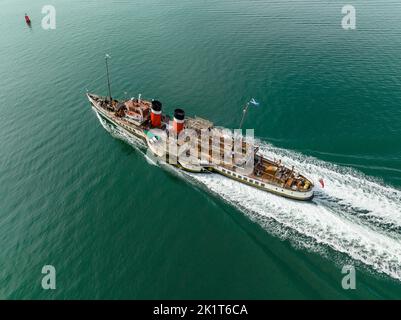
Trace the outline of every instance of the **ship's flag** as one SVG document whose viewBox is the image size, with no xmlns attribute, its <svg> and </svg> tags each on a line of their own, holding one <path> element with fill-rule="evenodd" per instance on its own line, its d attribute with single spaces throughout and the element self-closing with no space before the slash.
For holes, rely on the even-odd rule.
<svg viewBox="0 0 401 320">
<path fill-rule="evenodd" d="M 259 106 L 261 104 L 258 102 L 253 98 L 248 102 L 251 104 L 255 106 Z"/>
</svg>

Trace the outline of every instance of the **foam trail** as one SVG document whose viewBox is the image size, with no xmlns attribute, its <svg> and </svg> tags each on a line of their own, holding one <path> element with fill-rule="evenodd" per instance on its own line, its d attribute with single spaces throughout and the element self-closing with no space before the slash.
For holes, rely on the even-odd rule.
<svg viewBox="0 0 401 320">
<path fill-rule="evenodd" d="M 242 184 L 234 183 L 229 179 L 218 175 L 191 175 L 192 178 L 204 184 L 212 191 L 230 203 L 245 211 L 249 215 L 259 215 L 263 217 L 272 218 L 286 228 L 290 228 L 320 244 L 328 246 L 353 258 L 373 267 L 376 271 L 383 272 L 401 281 L 401 242 L 384 234 L 375 231 L 363 225 L 353 222 L 322 205 L 313 203 L 292 201 Z"/>
</svg>

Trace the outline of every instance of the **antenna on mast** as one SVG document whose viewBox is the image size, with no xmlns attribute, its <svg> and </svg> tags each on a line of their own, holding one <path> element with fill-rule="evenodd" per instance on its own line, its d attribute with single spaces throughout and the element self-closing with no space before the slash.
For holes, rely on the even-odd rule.
<svg viewBox="0 0 401 320">
<path fill-rule="evenodd" d="M 108 90 L 110 102 L 112 102 L 111 90 L 110 83 L 109 72 L 108 63 L 108 59 L 111 58 L 109 54 L 105 54 L 105 58 L 106 70 L 107 78 Z"/>
</svg>

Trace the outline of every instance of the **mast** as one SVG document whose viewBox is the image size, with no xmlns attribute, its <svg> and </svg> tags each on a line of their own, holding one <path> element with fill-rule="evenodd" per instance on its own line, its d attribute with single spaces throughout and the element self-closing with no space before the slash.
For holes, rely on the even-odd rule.
<svg viewBox="0 0 401 320">
<path fill-rule="evenodd" d="M 247 102 L 243 110 L 243 113 L 239 127 L 239 129 L 242 129 L 243 122 L 245 118 L 245 116 L 249 107 L 249 104 L 251 103 Z"/>
<path fill-rule="evenodd" d="M 107 80 L 109 96 L 110 102 L 112 102 L 111 90 L 110 83 L 109 73 L 108 62 L 108 58 L 109 58 L 111 57 L 107 54 L 105 54 L 105 60 L 106 68 Z"/>
</svg>

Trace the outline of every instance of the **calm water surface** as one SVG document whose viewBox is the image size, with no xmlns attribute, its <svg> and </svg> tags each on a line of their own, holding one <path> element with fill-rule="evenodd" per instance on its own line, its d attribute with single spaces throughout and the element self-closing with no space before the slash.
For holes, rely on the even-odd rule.
<svg viewBox="0 0 401 320">
<path fill-rule="evenodd" d="M 0 298 L 22 299 L 141 298 L 265 298 L 401 299 L 401 3 L 397 1 L 351 1 L 357 11 L 357 30 L 345 31 L 341 27 L 343 1 L 211 0 L 177 0 L 103 1 L 51 0 L 57 11 L 57 29 L 45 31 L 41 27 L 41 9 L 48 1 L 0 0 Z M 254 128 L 264 154 L 282 158 L 287 165 L 294 165 L 315 180 L 324 177 L 326 186 L 311 203 L 294 202 L 238 185 L 222 177 L 181 175 L 150 164 L 139 148 L 106 132 L 84 98 L 86 90 L 102 94 L 107 93 L 103 56 L 107 51 L 111 56 L 112 92 L 115 97 L 138 95 L 162 100 L 167 114 L 179 106 L 191 114 L 206 117 L 225 127 L 238 127 L 243 103 L 254 96 L 262 107 L 250 109 L 245 127 Z M 41 288 L 41 269 L 44 264 L 55 265 L 57 272 L 57 290 L 49 292 Z M 357 290 L 343 290 L 341 269 L 346 263 L 356 266 Z M 32 27 L 28 28 L 23 19 L 25 11 L 32 17 Z"/>
</svg>

